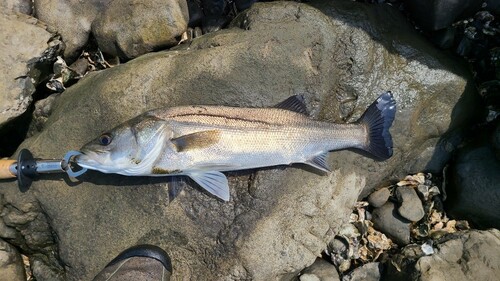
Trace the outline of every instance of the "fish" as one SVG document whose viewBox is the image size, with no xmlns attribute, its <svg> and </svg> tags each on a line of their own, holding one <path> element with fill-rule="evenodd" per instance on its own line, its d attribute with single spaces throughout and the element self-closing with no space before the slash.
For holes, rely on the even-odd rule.
<svg viewBox="0 0 500 281">
<path fill-rule="evenodd" d="M 264 167 L 302 163 L 324 172 L 330 172 L 327 157 L 330 151 L 352 148 L 363 150 L 377 160 L 387 160 L 393 155 L 393 142 L 389 130 L 395 117 L 396 109 L 396 102 L 392 93 L 388 91 L 383 93 L 371 104 L 357 121 L 352 123 L 340 124 L 316 120 L 310 117 L 303 97 L 295 95 L 272 107 L 261 108 L 197 105 L 161 108 L 148 111 L 102 134 L 82 147 L 75 161 L 81 167 L 107 173 L 114 173 L 129 176 L 187 176 L 211 194 L 225 201 L 231 199 L 227 177 L 222 172 L 260 168 Z"/>
</svg>

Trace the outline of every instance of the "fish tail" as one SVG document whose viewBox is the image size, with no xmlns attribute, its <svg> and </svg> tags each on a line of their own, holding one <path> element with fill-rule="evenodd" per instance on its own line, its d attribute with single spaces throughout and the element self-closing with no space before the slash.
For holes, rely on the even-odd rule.
<svg viewBox="0 0 500 281">
<path fill-rule="evenodd" d="M 391 92 L 387 91 L 378 97 L 376 101 L 372 103 L 358 121 L 358 123 L 365 125 L 368 130 L 368 139 L 364 149 L 365 150 L 377 158 L 384 160 L 390 158 L 393 153 L 393 144 L 391 135 L 389 131 L 395 117 L 396 109 L 396 103 Z"/>
</svg>

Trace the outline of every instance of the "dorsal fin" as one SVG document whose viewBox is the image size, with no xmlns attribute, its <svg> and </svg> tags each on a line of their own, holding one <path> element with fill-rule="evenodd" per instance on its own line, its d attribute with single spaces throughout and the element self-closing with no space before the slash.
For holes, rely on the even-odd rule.
<svg viewBox="0 0 500 281">
<path fill-rule="evenodd" d="M 306 115 L 309 115 L 302 95 L 294 95 L 279 103 L 273 107 L 292 111 Z"/>
</svg>

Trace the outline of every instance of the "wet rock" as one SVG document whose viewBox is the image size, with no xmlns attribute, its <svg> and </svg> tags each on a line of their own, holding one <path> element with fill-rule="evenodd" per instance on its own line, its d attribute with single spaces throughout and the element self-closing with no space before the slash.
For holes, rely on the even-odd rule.
<svg viewBox="0 0 500 281">
<path fill-rule="evenodd" d="M 377 262 L 371 262 L 373 263 L 369 263 L 362 265 L 362 266 L 355 269 L 347 275 L 343 277 L 342 281 L 377 281 L 381 280 L 381 278 L 382 266 Z"/>
<path fill-rule="evenodd" d="M 231 195 L 230 202 L 221 202 L 189 184 L 170 204 L 166 178 L 132 177 L 88 172 L 76 182 L 62 180 L 61 175 L 46 176 L 35 182 L 26 196 L 33 196 L 40 205 L 39 219 L 46 218 L 51 224 L 33 232 L 56 238 L 58 259 L 47 259 L 51 265 L 65 274 L 66 280 L 89 280 L 121 251 L 137 243 L 155 244 L 167 250 L 175 268 L 172 279 L 210 280 L 217 279 L 289 280 L 314 261 L 348 218 L 354 203 L 363 189 L 370 191 L 388 176 L 401 177 L 418 168 L 405 165 L 423 150 L 431 149 L 436 145 L 425 141 L 442 137 L 446 131 L 465 124 L 473 117 L 467 112 L 477 106 L 469 97 L 475 94 L 473 87 L 467 87 L 469 74 L 454 58 L 440 52 L 414 32 L 400 12 L 386 5 L 363 5 L 349 1 L 313 3 L 317 8 L 304 4 L 287 2 L 257 3 L 236 18 L 229 29 L 204 35 L 176 50 L 149 54 L 112 68 L 90 73 L 59 96 L 42 132 L 21 144 L 39 158 L 58 158 L 71 149 L 77 149 L 103 131 L 152 108 L 192 104 L 217 104 L 239 106 L 271 106 L 293 94 L 303 94 L 314 118 L 342 123 L 356 121 L 381 91 L 391 89 L 398 103 L 398 113 L 392 129 L 396 156 L 385 162 L 379 162 L 350 151 L 339 151 L 328 161 L 334 172 L 324 175 L 312 173 L 300 167 L 274 168 L 228 173 Z M 17 191 L 14 183 L 4 183 L 0 193 Z M 6 204 L 15 204 L 19 199 L 9 195 Z M 42 257 L 50 255 L 42 249 L 35 248 Z M 427 155 L 422 162 L 433 161 Z M 24 231 L 20 238 L 29 235 Z"/>
<path fill-rule="evenodd" d="M 437 248 L 437 252 L 433 255 L 420 258 L 415 266 L 417 273 L 422 281 L 455 281 L 478 280 L 497 280 L 500 273 L 500 257 L 498 254 L 500 251 L 500 231 L 496 229 L 492 229 L 487 231 L 479 231 L 475 230 L 458 233 L 449 240 L 439 244 Z"/>
<path fill-rule="evenodd" d="M 500 188 L 498 188 L 500 180 L 500 160 L 494 145 L 494 141 L 498 136 L 499 130 L 495 130 L 491 128 L 482 135 L 478 136 L 478 139 L 460 149 L 447 171 L 447 177 L 449 181 L 446 187 L 447 200 L 445 202 L 445 206 L 449 215 L 458 219 L 466 219 L 478 226 L 485 228 L 491 227 L 500 228 L 500 207 L 499 209 Z M 497 119 L 496 124 L 500 124 Z"/>
<path fill-rule="evenodd" d="M 29 15 L 33 14 L 32 13 L 32 6 L 33 4 L 31 0 L 3 0 L 1 1 L 0 2 L 0 13 L 12 14 L 19 13 Z"/>
<path fill-rule="evenodd" d="M 98 15 L 100 11 L 106 7 L 110 0 L 69 1 L 65 0 L 38 0 L 34 2 L 34 7 L 37 18 L 51 26 L 60 33 L 66 46 L 64 53 L 65 59 L 71 59 L 79 56 L 81 48 L 87 43 L 91 29 L 91 24 Z"/>
<path fill-rule="evenodd" d="M 242 11 L 251 7 L 251 5 L 258 1 L 256 0 L 234 0 L 235 6 L 238 10 L 238 11 Z"/>
<path fill-rule="evenodd" d="M 28 16 L 18 15 L 8 15 L 0 14 L 0 33 L 2 37 L 8 39 L 0 41 L 0 64 L 2 69 L 0 77 L 0 127 L 10 120 L 24 113 L 32 101 L 32 96 L 39 81 L 45 77 L 48 73 L 43 74 L 38 62 L 51 59 L 48 54 L 52 47 L 49 42 L 53 36 L 44 25 L 40 23 L 35 19 Z"/>
<path fill-rule="evenodd" d="M 410 186 L 398 186 L 396 189 L 396 195 L 401 205 L 398 209 L 399 214 L 403 217 L 411 221 L 416 222 L 423 218 L 424 214 L 424 210 L 421 201 L 414 188 Z"/>
<path fill-rule="evenodd" d="M 386 203 L 389 198 L 391 194 L 390 190 L 386 187 L 384 187 L 371 193 L 369 197 L 368 198 L 368 202 L 374 207 L 380 207 Z"/>
<path fill-rule="evenodd" d="M 388 202 L 381 207 L 374 210 L 372 214 L 372 220 L 374 224 L 375 229 L 379 230 L 388 236 L 396 243 L 400 245 L 407 245 L 410 241 L 410 226 L 411 222 L 402 217 L 397 211 L 395 204 L 391 202 Z"/>
<path fill-rule="evenodd" d="M 317 280 L 322 281 L 340 281 L 339 275 L 334 265 L 323 259 L 317 259 L 312 265 L 303 270 L 299 278 L 300 281 L 313 281 Z"/>
<path fill-rule="evenodd" d="M 2 280 L 17 281 L 23 281 L 27 280 L 23 262 L 22 258 L 18 251 L 11 245 L 4 241 L 5 240 L 0 239 L 0 275 Z"/>
<path fill-rule="evenodd" d="M 113 1 L 107 4 L 106 7 L 92 25 L 92 31 L 96 39 L 101 50 L 105 53 L 127 59 L 134 58 L 140 55 L 174 45 L 179 41 L 176 38 L 186 31 L 189 19 L 187 4 L 185 0 L 151 0 L 138 2 L 134 0 L 129 0 L 125 1 Z"/>
<path fill-rule="evenodd" d="M 419 1 L 405 0 L 405 6 L 417 24 L 423 28 L 429 30 L 437 30 L 449 27 L 453 23 L 459 19 L 469 16 L 472 16 L 481 6 L 481 1 L 467 0 L 425 0 Z"/>
</svg>

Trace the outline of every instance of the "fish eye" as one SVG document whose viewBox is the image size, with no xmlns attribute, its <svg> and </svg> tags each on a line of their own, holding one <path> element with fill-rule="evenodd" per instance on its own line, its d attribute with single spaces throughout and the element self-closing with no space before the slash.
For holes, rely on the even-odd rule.
<svg viewBox="0 0 500 281">
<path fill-rule="evenodd" d="M 98 140 L 101 145 L 106 146 L 110 144 L 112 140 L 112 138 L 109 134 L 105 133 L 100 136 Z"/>
</svg>

